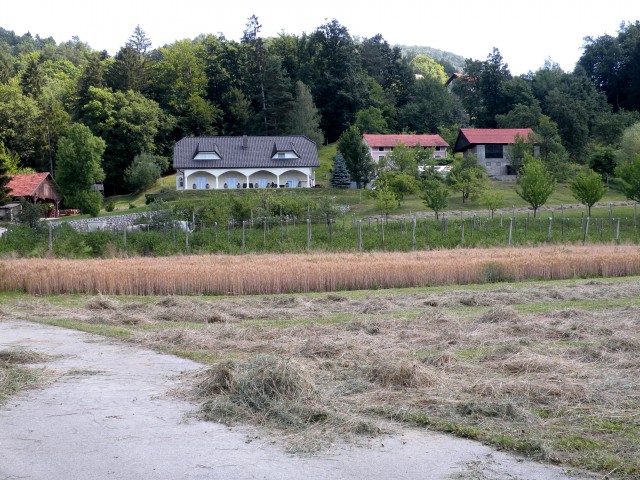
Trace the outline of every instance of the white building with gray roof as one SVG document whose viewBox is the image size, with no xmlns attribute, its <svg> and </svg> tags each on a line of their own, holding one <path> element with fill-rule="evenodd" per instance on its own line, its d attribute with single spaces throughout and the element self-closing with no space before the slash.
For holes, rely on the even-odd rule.
<svg viewBox="0 0 640 480">
<path fill-rule="evenodd" d="M 315 186 L 314 168 L 319 166 L 317 148 L 316 144 L 305 136 L 239 136 L 235 137 L 215 136 L 213 137 L 186 137 L 176 143 L 174 150 L 174 167 L 177 172 L 176 179 L 176 189 L 181 190 L 262 188 L 307 188 Z"/>
</svg>

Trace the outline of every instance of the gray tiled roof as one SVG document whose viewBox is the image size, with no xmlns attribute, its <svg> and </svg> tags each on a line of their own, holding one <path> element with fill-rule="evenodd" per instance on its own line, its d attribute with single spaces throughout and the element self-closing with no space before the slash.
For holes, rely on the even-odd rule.
<svg viewBox="0 0 640 480">
<path fill-rule="evenodd" d="M 174 169 L 195 168 L 257 168 L 280 167 L 318 167 L 319 163 L 316 144 L 305 136 L 244 136 L 231 137 L 218 136 L 214 137 L 186 137 L 176 143 L 174 149 Z M 192 160 L 198 152 L 216 152 L 222 158 L 219 160 Z M 299 159 L 273 159 L 274 154 L 279 151 L 294 151 Z"/>
</svg>

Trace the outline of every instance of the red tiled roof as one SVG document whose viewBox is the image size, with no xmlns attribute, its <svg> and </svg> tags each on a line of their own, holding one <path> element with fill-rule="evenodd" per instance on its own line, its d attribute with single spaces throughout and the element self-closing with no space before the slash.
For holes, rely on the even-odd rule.
<svg viewBox="0 0 640 480">
<path fill-rule="evenodd" d="M 484 129 L 462 128 L 460 131 L 460 136 L 464 136 L 470 145 L 482 144 L 513 144 L 517 135 L 521 137 L 526 141 L 533 132 L 531 128 L 507 129 Z"/>
<path fill-rule="evenodd" d="M 363 134 L 364 139 L 370 147 L 392 147 L 401 144 L 411 147 L 418 145 L 424 147 L 447 147 L 450 145 L 438 134 L 430 135 L 391 134 Z"/>
<path fill-rule="evenodd" d="M 8 193 L 13 197 L 26 197 L 33 196 L 40 184 L 49 176 L 49 172 L 42 172 L 40 173 L 11 175 L 7 187 L 12 190 Z"/>
</svg>

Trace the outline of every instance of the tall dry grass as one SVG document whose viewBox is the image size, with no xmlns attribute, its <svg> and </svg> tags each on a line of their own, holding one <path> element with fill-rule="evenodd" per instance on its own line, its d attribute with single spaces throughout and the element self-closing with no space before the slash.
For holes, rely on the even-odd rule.
<svg viewBox="0 0 640 480">
<path fill-rule="evenodd" d="M 627 276 L 640 274 L 640 247 L 626 245 L 622 246 L 577 246 L 495 249 L 462 249 L 405 253 L 384 253 L 340 254 L 326 253 L 230 256 L 218 255 L 153 258 L 75 260 L 51 259 L 0 259 L 0 291 L 17 291 L 33 294 L 100 293 L 113 295 L 268 294 L 296 292 L 315 292 L 362 289 L 410 287 L 436 285 L 482 283 L 501 281 L 564 279 L 583 277 Z"/>
</svg>

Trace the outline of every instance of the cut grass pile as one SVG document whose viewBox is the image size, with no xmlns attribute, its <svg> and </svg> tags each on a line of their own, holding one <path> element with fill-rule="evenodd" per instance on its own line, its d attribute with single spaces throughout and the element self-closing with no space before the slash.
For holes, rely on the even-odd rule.
<svg viewBox="0 0 640 480">
<path fill-rule="evenodd" d="M 230 256 L 218 255 L 153 258 L 74 260 L 46 259 L 0 259 L 0 291 L 15 291 L 36 294 L 82 293 L 120 295 L 183 295 L 206 294 L 230 295 L 311 292 L 448 285 L 508 281 L 563 279 L 586 277 L 608 277 L 640 274 L 640 248 L 630 245 L 571 246 L 526 248 L 464 249 L 391 253 L 338 254 L 328 253 Z"/>
<path fill-rule="evenodd" d="M 54 297 L 29 301 L 14 297 L 2 307 L 11 315 L 54 323 L 63 317 L 69 326 L 126 330 L 128 341 L 206 362 L 210 365 L 189 381 L 190 395 L 200 403 L 202 417 L 231 424 L 248 422 L 285 435 L 293 450 L 314 450 L 341 438 L 355 439 L 393 428 L 394 422 L 418 425 L 478 440 L 543 461 L 581 467 L 623 478 L 637 478 L 640 474 L 640 394 L 640 278 L 493 285 L 389 291 L 243 297 L 194 298 L 170 296 L 137 300 L 101 296 L 89 297 L 82 308 L 63 305 Z"/>
<path fill-rule="evenodd" d="M 37 385 L 42 378 L 42 372 L 25 366 L 29 364 L 42 363 L 49 360 L 50 357 L 30 350 L 22 349 L 12 349 L 8 350 L 0 350 L 0 406 L 5 404 L 8 398 L 27 388 Z"/>
</svg>

